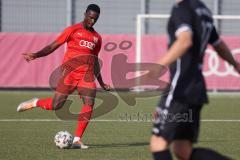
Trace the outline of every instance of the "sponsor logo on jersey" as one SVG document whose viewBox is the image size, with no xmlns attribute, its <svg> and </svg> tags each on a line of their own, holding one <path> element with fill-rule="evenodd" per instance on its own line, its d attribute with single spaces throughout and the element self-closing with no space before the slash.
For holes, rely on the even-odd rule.
<svg viewBox="0 0 240 160">
<path fill-rule="evenodd" d="M 80 40 L 79 45 L 83 47 L 85 47 L 91 50 L 95 50 L 94 49 L 96 45 L 92 42 L 91 42 L 84 40 Z"/>
<path fill-rule="evenodd" d="M 98 38 L 94 36 L 93 39 L 94 43 L 97 43 L 98 42 Z"/>
</svg>

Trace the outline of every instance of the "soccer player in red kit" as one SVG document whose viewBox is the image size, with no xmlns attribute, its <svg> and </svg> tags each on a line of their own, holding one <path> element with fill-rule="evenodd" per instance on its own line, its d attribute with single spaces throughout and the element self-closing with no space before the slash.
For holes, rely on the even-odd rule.
<svg viewBox="0 0 240 160">
<path fill-rule="evenodd" d="M 31 109 L 36 107 L 40 107 L 46 110 L 55 110 L 61 108 L 67 100 L 68 95 L 72 93 L 76 88 L 80 96 L 83 100 L 83 107 L 79 115 L 77 127 L 74 138 L 72 147 L 75 148 L 85 149 L 89 146 L 84 145 L 81 140 L 83 134 L 86 128 L 91 117 L 92 112 L 96 93 L 96 85 L 93 79 L 96 77 L 101 87 L 105 90 L 109 90 L 110 86 L 104 83 L 101 76 L 99 66 L 98 58 L 98 54 L 101 48 L 102 39 L 100 35 L 94 30 L 93 26 L 97 21 L 99 17 L 100 13 L 100 8 L 95 4 L 90 4 L 87 8 L 85 13 L 84 20 L 80 23 L 71 26 L 66 28 L 55 41 L 41 50 L 35 53 L 24 53 L 23 55 L 25 60 L 29 62 L 37 58 L 49 55 L 62 45 L 67 42 L 67 49 L 64 58 L 62 67 L 62 71 L 63 81 L 59 80 L 57 84 L 56 91 L 53 98 L 48 98 L 42 99 L 34 98 L 28 101 L 22 103 L 18 106 L 17 111 L 19 112 Z"/>
</svg>

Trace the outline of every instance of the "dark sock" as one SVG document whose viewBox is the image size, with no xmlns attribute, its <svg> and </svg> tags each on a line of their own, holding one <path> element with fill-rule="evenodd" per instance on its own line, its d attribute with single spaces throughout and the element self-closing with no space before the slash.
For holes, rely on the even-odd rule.
<svg viewBox="0 0 240 160">
<path fill-rule="evenodd" d="M 220 154 L 215 151 L 209 149 L 203 148 L 194 148 L 192 152 L 190 160 L 233 160 L 225 156 Z"/>
<path fill-rule="evenodd" d="M 172 160 L 172 157 L 170 152 L 169 149 L 167 150 L 156 152 L 151 153 L 153 154 L 153 156 L 154 160 Z"/>
</svg>

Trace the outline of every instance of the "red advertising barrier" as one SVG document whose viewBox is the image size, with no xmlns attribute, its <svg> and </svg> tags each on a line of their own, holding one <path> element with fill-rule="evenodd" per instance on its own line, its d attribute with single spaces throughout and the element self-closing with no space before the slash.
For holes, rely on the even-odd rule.
<svg viewBox="0 0 240 160">
<path fill-rule="evenodd" d="M 1 57 L 0 62 L 0 72 L 1 76 L 0 81 L 0 87 L 49 87 L 48 79 L 51 73 L 55 68 L 61 64 L 62 58 L 64 52 L 64 48 L 62 47 L 55 51 L 55 53 L 46 57 L 37 60 L 30 63 L 28 63 L 22 58 L 22 53 L 27 52 L 33 52 L 37 51 L 54 40 L 57 34 L 53 33 L 46 33 L 42 34 L 36 33 L 0 33 L 0 49 L 1 47 L 0 54 Z"/>
<path fill-rule="evenodd" d="M 52 72 L 61 64 L 64 53 L 64 47 L 61 47 L 52 54 L 46 57 L 38 59 L 29 63 L 25 62 L 22 56 L 22 53 L 27 52 L 33 52 L 37 51 L 54 40 L 58 34 L 56 33 L 0 33 L 0 48 L 1 46 L 0 55 L 1 56 L 0 63 L 0 72 L 1 76 L 0 81 L 0 88 L 5 88 L 40 87 L 49 87 L 49 78 Z M 127 86 L 120 82 L 122 78 L 120 73 L 126 72 L 127 79 L 134 77 L 133 67 L 135 60 L 135 48 L 136 46 L 135 35 L 102 35 L 103 39 L 103 45 L 99 57 L 103 63 L 102 71 L 101 71 L 103 78 L 107 83 L 114 84 L 114 87 L 119 88 L 123 88 Z M 210 47 L 206 52 L 204 67 L 204 73 L 208 89 L 227 90 L 240 90 L 240 77 L 230 66 L 222 62 L 222 61 Z M 142 63 L 155 63 L 165 54 L 167 43 L 167 38 L 164 36 L 147 35 L 142 38 Z M 230 47 L 235 56 L 240 60 L 240 36 L 225 36 L 223 38 Z M 162 78 L 167 81 L 168 73 Z"/>
<path fill-rule="evenodd" d="M 206 54 L 204 60 L 203 71 L 208 89 L 211 90 L 239 90 L 240 88 L 240 77 L 238 73 L 229 65 L 220 58 L 218 56 L 211 46 L 210 45 L 206 51 Z M 163 56 L 166 50 L 167 42 L 167 38 L 163 36 L 145 36 L 142 41 L 143 46 L 142 47 L 142 58 L 143 62 L 157 62 L 161 56 Z M 234 56 L 240 63 L 240 36 L 223 36 L 222 38 L 227 44 L 231 50 L 234 55 Z"/>
</svg>

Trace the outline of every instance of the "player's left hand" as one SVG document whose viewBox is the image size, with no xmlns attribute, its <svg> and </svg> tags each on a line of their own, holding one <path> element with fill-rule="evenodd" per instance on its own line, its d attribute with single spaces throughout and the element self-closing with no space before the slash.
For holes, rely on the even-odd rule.
<svg viewBox="0 0 240 160">
<path fill-rule="evenodd" d="M 102 88 L 107 91 L 110 91 L 111 88 L 109 84 L 104 84 L 100 86 L 102 87 Z"/>
</svg>

